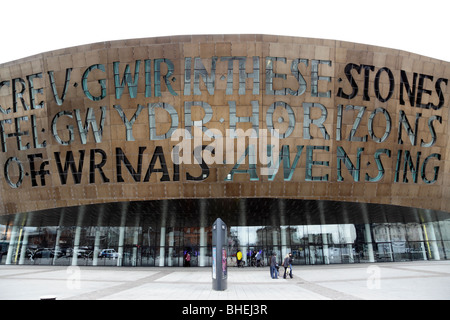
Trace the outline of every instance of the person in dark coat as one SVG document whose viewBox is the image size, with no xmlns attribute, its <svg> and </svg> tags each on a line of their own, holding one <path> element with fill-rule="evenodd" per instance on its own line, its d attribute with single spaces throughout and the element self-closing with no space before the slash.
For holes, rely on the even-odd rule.
<svg viewBox="0 0 450 320">
<path fill-rule="evenodd" d="M 270 263 L 270 271 L 272 279 L 278 279 L 278 273 L 277 266 L 278 266 L 276 258 L 276 253 L 274 252 L 271 258 Z"/>
</svg>

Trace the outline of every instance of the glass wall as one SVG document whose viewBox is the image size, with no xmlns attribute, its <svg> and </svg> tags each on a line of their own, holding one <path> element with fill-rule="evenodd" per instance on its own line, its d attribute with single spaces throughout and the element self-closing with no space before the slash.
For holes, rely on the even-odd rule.
<svg viewBox="0 0 450 320">
<path fill-rule="evenodd" d="M 237 211 L 228 203 L 192 203 L 172 204 L 168 202 L 148 207 L 147 203 L 133 204 L 122 204 L 109 208 L 66 208 L 60 212 L 30 213 L 0 218 L 0 250 L 1 264 L 115 266 L 164 266 L 183 267 L 211 266 L 211 226 L 218 213 L 228 225 L 228 266 L 236 266 L 236 251 L 241 250 L 245 266 L 267 266 L 271 254 L 275 252 L 280 263 L 287 253 L 291 252 L 297 265 L 360 263 L 450 259 L 450 217 L 448 213 L 409 209 L 395 215 L 384 209 L 383 215 L 369 206 L 363 207 L 368 210 L 357 210 L 358 206 L 345 208 L 352 213 L 344 218 L 340 212 L 328 212 L 326 207 L 318 206 L 326 211 L 322 215 L 309 204 L 293 202 L 284 202 L 281 213 L 279 200 L 265 199 L 267 205 L 264 213 L 250 202 L 244 204 L 237 199 Z M 206 210 L 213 208 L 220 210 Z"/>
<path fill-rule="evenodd" d="M 450 235 L 447 230 L 444 237 L 433 235 L 426 231 L 426 226 L 418 224 L 387 224 L 366 225 L 354 224 L 328 225 L 302 225 L 288 226 L 277 228 L 263 227 L 232 227 L 230 237 L 233 241 L 228 250 L 230 255 L 234 255 L 240 249 L 244 254 L 246 265 L 252 265 L 251 260 L 252 254 L 259 252 L 263 255 L 266 266 L 272 253 L 276 253 L 279 260 L 289 252 L 293 254 L 295 264 L 299 265 L 383 262 L 392 262 L 426 260 L 437 260 L 450 259 Z M 442 221 L 437 224 L 441 234 L 442 229 L 450 227 L 450 221 Z"/>
</svg>

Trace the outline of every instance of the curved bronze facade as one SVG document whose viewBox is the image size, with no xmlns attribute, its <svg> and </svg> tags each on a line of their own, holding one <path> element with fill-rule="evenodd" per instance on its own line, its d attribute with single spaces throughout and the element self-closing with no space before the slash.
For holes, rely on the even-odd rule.
<svg viewBox="0 0 450 320">
<path fill-rule="evenodd" d="M 256 197 L 329 200 L 389 204 L 446 211 L 450 211 L 448 130 L 449 100 L 448 80 L 450 63 L 396 50 L 338 41 L 262 35 L 206 35 L 156 38 L 99 43 L 49 52 L 0 66 L 1 181 L 1 215 L 97 203 L 183 198 L 203 198 Z M 276 174 L 264 173 L 264 141 L 254 149 L 237 146 L 237 140 L 226 130 L 254 128 L 259 139 L 265 134 L 273 139 L 273 129 L 279 129 L 279 157 L 269 158 L 278 170 Z M 191 146 L 215 145 L 198 154 L 205 155 L 204 166 L 196 163 L 193 155 L 177 166 L 172 161 L 173 148 L 183 140 L 175 129 L 183 129 L 194 135 L 194 128 L 203 128 L 203 140 Z M 206 132 L 210 128 L 222 134 L 224 144 L 220 149 Z M 234 149 L 228 148 L 227 143 L 234 143 Z M 252 155 L 258 158 L 253 166 Z"/>
<path fill-rule="evenodd" d="M 53 51 L 0 65 L 0 125 L 1 151 L 0 215 L 5 217 L 23 213 L 34 213 L 34 219 L 56 212 L 114 208 L 123 208 L 121 204 L 165 200 L 214 199 L 218 200 L 247 199 L 256 205 L 258 199 L 304 200 L 302 208 L 310 201 L 333 204 L 348 203 L 349 209 L 359 203 L 378 212 L 381 205 L 442 213 L 450 213 L 449 83 L 450 63 L 402 51 L 348 42 L 267 35 L 192 35 L 105 42 Z"/>
</svg>

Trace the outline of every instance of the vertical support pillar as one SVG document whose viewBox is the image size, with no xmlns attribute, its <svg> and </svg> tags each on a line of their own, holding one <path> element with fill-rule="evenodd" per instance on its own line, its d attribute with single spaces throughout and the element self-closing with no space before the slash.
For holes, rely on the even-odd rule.
<svg viewBox="0 0 450 320">
<path fill-rule="evenodd" d="M 365 226 L 365 240 L 367 244 L 369 258 L 369 262 L 375 262 L 375 258 L 374 253 L 372 239 L 371 235 L 370 224 L 366 223 Z"/>
<path fill-rule="evenodd" d="M 390 259 L 393 263 L 394 260 L 393 251 L 392 241 L 391 236 L 390 225 L 389 223 L 385 223 L 386 236 L 387 242 L 389 245 L 389 253 Z"/>
<path fill-rule="evenodd" d="M 348 217 L 348 213 L 346 208 L 344 205 L 343 212 L 344 223 L 343 227 L 344 235 L 344 240 L 346 244 L 349 258 L 349 263 L 354 263 L 353 248 L 354 239 L 352 239 L 352 236 L 350 226 L 354 226 L 352 225 L 351 225 Z"/>
<path fill-rule="evenodd" d="M 79 249 L 79 245 L 81 233 L 81 228 L 80 226 L 76 226 L 75 232 L 74 243 L 73 253 L 72 260 L 72 266 L 77 266 L 78 256 Z"/>
<path fill-rule="evenodd" d="M 318 202 L 319 212 L 320 216 L 321 226 L 322 239 L 323 249 L 324 264 L 330 264 L 329 252 L 328 239 L 327 232 L 328 232 L 326 224 L 325 215 L 323 204 L 323 202 L 319 201 Z"/>
<path fill-rule="evenodd" d="M 322 238 L 323 252 L 324 264 L 328 265 L 329 263 L 330 265 L 329 253 L 329 249 L 327 233 L 327 226 L 324 224 L 321 225 Z"/>
<path fill-rule="evenodd" d="M 424 231 L 425 238 L 428 248 L 429 254 L 429 258 L 435 260 L 440 260 L 440 254 L 439 249 L 437 243 L 437 239 L 433 222 L 434 220 L 431 216 L 432 213 L 431 210 L 420 210 L 420 217 L 422 222 L 422 226 Z"/>
<path fill-rule="evenodd" d="M 139 234 L 139 227 L 140 219 L 139 212 L 136 217 L 134 232 L 133 237 L 132 264 L 132 266 L 137 266 L 138 256 L 137 257 L 138 251 L 138 247 L 137 249 Z"/>
<path fill-rule="evenodd" d="M 168 235 L 169 237 L 168 241 L 169 239 L 168 257 L 168 266 L 173 266 L 173 253 L 174 247 L 173 249 L 174 243 L 174 229 L 175 228 L 171 227 L 171 230 Z"/>
<path fill-rule="evenodd" d="M 166 228 L 165 226 L 161 226 L 160 235 L 160 253 L 159 262 L 159 266 L 162 267 L 165 265 L 165 244 L 166 232 Z"/>
<path fill-rule="evenodd" d="M 10 243 L 9 241 L 8 251 L 6 259 L 5 264 L 8 265 L 12 264 L 13 258 L 14 253 L 15 255 L 19 234 L 19 230 L 20 214 L 17 214 L 15 217 L 10 237 Z"/>
<path fill-rule="evenodd" d="M 82 227 L 83 220 L 85 211 L 85 207 L 84 206 L 80 206 L 78 212 L 77 227 L 76 225 L 75 233 L 74 244 L 72 262 L 72 266 L 77 266 L 78 260 L 78 256 L 80 240 Z"/>
<path fill-rule="evenodd" d="M 159 262 L 159 266 L 162 267 L 165 265 L 165 243 L 166 233 L 167 215 L 168 205 L 167 200 L 163 200 L 162 209 L 161 219 L 160 240 L 160 251 Z"/>
<path fill-rule="evenodd" d="M 124 203 L 122 204 L 121 215 L 121 220 L 119 232 L 118 256 L 117 265 L 119 267 L 123 265 L 123 252 L 124 246 L 125 232 L 126 216 L 128 207 L 128 203 Z"/>
<path fill-rule="evenodd" d="M 353 241 L 349 224 L 347 224 L 344 226 L 345 234 L 345 240 L 347 244 L 347 246 L 349 257 L 349 263 L 354 263 L 353 246 Z"/>
<path fill-rule="evenodd" d="M 19 263 L 19 265 L 23 265 L 25 263 L 27 247 L 28 247 L 29 229 L 28 225 L 30 225 L 32 221 L 32 217 L 33 213 L 28 213 L 27 216 L 27 222 L 23 229 L 24 230 L 22 244 L 20 252 Z"/>
<path fill-rule="evenodd" d="M 94 248 L 93 255 L 93 266 L 97 266 L 98 264 L 98 259 L 100 252 L 100 244 L 101 230 L 102 222 L 104 211 L 104 207 L 102 206 L 101 205 L 99 215 L 97 221 L 97 226 L 95 232 Z"/>
<path fill-rule="evenodd" d="M 100 227 L 97 226 L 95 232 L 94 248 L 93 255 L 93 266 L 97 266 L 98 264 L 98 259 L 100 252 L 99 248 L 100 244 L 100 238 L 101 234 Z"/>
<path fill-rule="evenodd" d="M 62 231 L 62 227 L 65 213 L 65 211 L 63 208 L 60 216 L 59 224 L 58 224 L 56 237 L 55 244 L 55 251 L 52 263 L 54 265 L 56 265 L 56 262 L 58 258 L 58 253 L 60 248 L 59 244 Z"/>
<path fill-rule="evenodd" d="M 198 262 L 200 267 L 206 266 L 206 249 L 207 243 L 205 227 L 206 225 L 206 200 L 204 199 L 200 199 L 200 243 L 199 258 L 199 262 Z"/>
<path fill-rule="evenodd" d="M 428 260 L 426 251 L 426 247 L 423 233 L 423 229 L 421 225 L 419 223 L 416 227 L 416 231 L 418 235 L 420 242 L 420 247 L 422 252 L 422 256 L 424 261 Z"/>
<path fill-rule="evenodd" d="M 280 216 L 280 222 L 281 252 L 281 263 L 283 262 L 284 258 L 288 252 L 287 243 L 287 226 L 285 214 L 285 204 L 284 199 L 279 199 L 278 201 L 278 205 Z"/>
<path fill-rule="evenodd" d="M 20 254 L 19 263 L 19 265 L 23 265 L 25 262 L 27 246 L 28 246 L 29 228 L 30 227 L 23 227 L 24 231 L 22 243 Z"/>
<path fill-rule="evenodd" d="M 367 247 L 369 258 L 369 262 L 375 262 L 375 257 L 373 247 L 373 243 L 371 235 L 370 223 L 369 219 L 367 205 L 365 204 L 361 204 L 363 219 L 365 226 L 364 225 L 365 231 L 365 240 Z"/>
<path fill-rule="evenodd" d="M 436 260 L 440 260 L 440 254 L 439 249 L 437 245 L 437 241 L 434 227 L 433 222 L 428 222 L 424 224 L 424 228 L 429 246 L 431 250 L 431 254 L 430 259 Z"/>
<path fill-rule="evenodd" d="M 424 261 L 428 260 L 426 252 L 426 248 L 422 233 L 420 233 L 420 242 L 421 240 L 420 244 L 423 258 Z"/>
<path fill-rule="evenodd" d="M 316 261 L 315 256 L 316 256 L 314 251 L 312 250 L 315 250 L 313 237 L 312 234 L 312 229 L 313 224 L 310 213 L 311 212 L 310 208 L 307 208 L 305 213 L 306 219 L 306 226 L 304 226 L 304 231 L 306 231 L 305 234 L 307 238 L 307 243 L 305 243 L 305 247 L 307 256 L 306 257 L 308 263 L 309 261 L 309 264 L 314 265 Z"/>
<path fill-rule="evenodd" d="M 169 225 L 170 231 L 168 235 L 169 246 L 168 255 L 168 266 L 173 266 L 173 262 L 175 238 L 175 230 L 176 216 L 174 212 L 171 212 L 170 216 L 169 217 Z"/>
</svg>

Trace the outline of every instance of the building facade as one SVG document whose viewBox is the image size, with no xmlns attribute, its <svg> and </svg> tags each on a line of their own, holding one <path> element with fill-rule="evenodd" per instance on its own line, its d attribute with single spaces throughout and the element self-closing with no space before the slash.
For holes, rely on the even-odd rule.
<svg viewBox="0 0 450 320">
<path fill-rule="evenodd" d="M 264 263 L 273 251 L 280 257 L 292 251 L 295 264 L 321 264 L 450 259 L 450 203 L 449 90 L 450 63 L 398 50 L 339 41 L 266 35 L 192 35 L 104 42 L 53 51 L 0 65 L 0 225 L 1 264 L 154 266 L 184 266 L 189 252 L 191 266 L 211 266 L 211 225 L 219 216 L 228 226 L 228 264 L 234 265 L 236 250 L 242 250 L 247 265 L 254 263 L 253 256 L 259 252 Z"/>
</svg>

